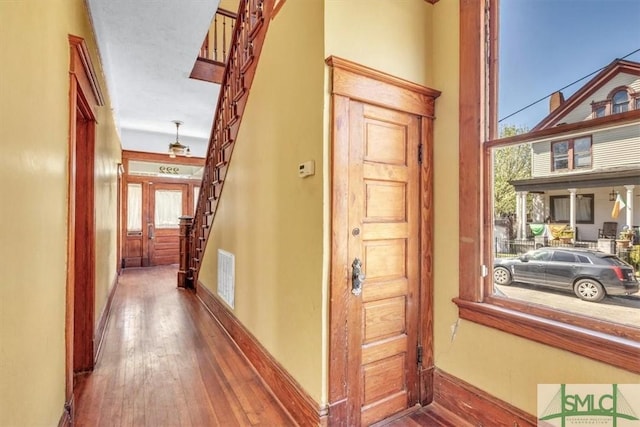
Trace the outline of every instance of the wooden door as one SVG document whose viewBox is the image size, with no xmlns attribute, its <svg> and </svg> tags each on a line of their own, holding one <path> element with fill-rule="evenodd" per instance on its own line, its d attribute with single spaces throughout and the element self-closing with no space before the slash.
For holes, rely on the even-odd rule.
<svg viewBox="0 0 640 427">
<path fill-rule="evenodd" d="M 349 149 L 348 220 L 350 232 L 348 239 L 348 265 L 352 266 L 347 321 L 348 335 L 347 399 L 349 425 L 369 425 L 418 403 L 417 347 L 418 343 L 419 257 L 420 227 L 419 162 L 420 130 L 421 122 L 417 116 L 350 100 L 349 105 Z M 353 287 L 354 262 L 357 258 L 361 261 L 364 278 L 360 294 Z"/>
<path fill-rule="evenodd" d="M 154 266 L 161 265 L 177 264 L 179 260 L 179 217 L 190 213 L 190 208 L 189 186 L 185 184 L 178 184 L 158 183 L 150 186 L 149 211 L 147 225 L 147 240 L 150 265 Z"/>
</svg>

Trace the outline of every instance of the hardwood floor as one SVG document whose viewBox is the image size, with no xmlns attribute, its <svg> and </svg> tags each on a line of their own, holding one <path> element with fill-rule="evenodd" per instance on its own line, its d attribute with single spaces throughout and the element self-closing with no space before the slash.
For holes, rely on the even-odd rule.
<svg viewBox="0 0 640 427">
<path fill-rule="evenodd" d="M 90 374 L 77 376 L 75 426 L 255 426 L 291 426 L 295 424 L 261 381 L 249 364 L 221 328 L 190 291 L 178 290 L 176 286 L 177 266 L 125 269 L 116 291 L 104 343 L 95 370 Z"/>
</svg>

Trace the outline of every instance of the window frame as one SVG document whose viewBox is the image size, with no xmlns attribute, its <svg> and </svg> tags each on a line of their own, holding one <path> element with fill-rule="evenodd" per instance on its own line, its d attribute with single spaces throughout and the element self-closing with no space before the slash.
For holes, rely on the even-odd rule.
<svg viewBox="0 0 640 427">
<path fill-rule="evenodd" d="M 555 209 L 554 200 L 561 199 L 569 199 L 570 195 L 549 195 L 549 212 L 553 222 L 562 223 L 567 223 L 570 221 L 560 220 L 556 219 L 556 214 Z M 594 196 L 593 192 L 588 194 L 582 194 L 578 195 L 578 197 L 582 196 L 582 198 L 589 198 L 591 216 L 589 220 L 578 220 L 576 217 L 576 224 L 595 224 L 594 219 L 595 215 L 594 210 L 595 205 L 594 202 Z"/>
<path fill-rule="evenodd" d="M 573 138 L 555 140 L 550 143 L 551 163 L 551 171 L 555 172 L 571 171 L 579 169 L 591 169 L 593 162 L 592 156 L 593 140 L 591 135 L 586 135 Z M 590 161 L 588 166 L 575 166 L 575 157 L 576 153 L 575 148 L 575 144 L 576 140 L 579 140 L 589 138 L 589 155 Z M 568 143 L 567 156 L 567 160 L 568 168 L 556 168 L 556 162 L 554 147 L 555 144 L 566 143 Z"/>
<path fill-rule="evenodd" d="M 497 297 L 492 294 L 492 275 L 488 273 L 492 260 L 491 197 L 485 184 L 491 182 L 491 147 L 530 140 L 533 135 L 560 135 L 562 131 L 584 128 L 584 123 L 566 125 L 559 129 L 547 129 L 492 142 L 497 135 L 497 66 L 498 0 L 465 0 L 460 2 L 459 93 L 459 203 L 468 212 L 477 214 L 459 215 L 459 296 L 455 299 L 461 318 L 577 354 L 636 373 L 640 373 L 640 329 L 512 300 Z M 618 115 L 598 118 L 586 123 L 606 124 L 640 119 L 640 109 Z"/>
<path fill-rule="evenodd" d="M 611 107 L 610 108 L 611 114 L 620 114 L 626 112 L 630 110 L 630 103 L 632 98 L 629 93 L 628 87 L 619 87 L 612 90 L 610 97 L 610 103 Z M 617 104 L 614 99 L 617 94 L 624 93 L 626 96 L 626 102 Z M 622 111 L 615 111 L 617 105 L 621 106 L 626 105 L 626 110 Z"/>
</svg>

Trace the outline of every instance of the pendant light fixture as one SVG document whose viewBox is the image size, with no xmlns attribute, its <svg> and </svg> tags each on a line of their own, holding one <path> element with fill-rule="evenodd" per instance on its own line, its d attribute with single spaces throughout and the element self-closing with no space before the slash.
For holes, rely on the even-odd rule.
<svg viewBox="0 0 640 427">
<path fill-rule="evenodd" d="M 179 142 L 179 127 L 183 122 L 177 120 L 172 121 L 176 126 L 176 138 L 175 142 L 170 143 L 168 152 L 171 158 L 176 158 L 177 155 L 180 155 L 190 157 L 191 154 L 189 146 L 184 145 Z"/>
</svg>

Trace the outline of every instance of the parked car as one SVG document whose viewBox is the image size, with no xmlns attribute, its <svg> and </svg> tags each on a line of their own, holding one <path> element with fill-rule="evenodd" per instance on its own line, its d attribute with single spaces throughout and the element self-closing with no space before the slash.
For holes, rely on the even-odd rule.
<svg viewBox="0 0 640 427">
<path fill-rule="evenodd" d="M 527 253 L 517 258 L 496 258 L 494 262 L 494 283 L 500 285 L 509 285 L 515 282 L 571 290 L 580 298 L 587 301 L 598 302 L 608 295 L 628 295 L 638 292 L 639 284 L 634 275 L 633 267 L 614 255 L 595 250 L 572 248 L 558 248 L 544 247 Z"/>
</svg>

